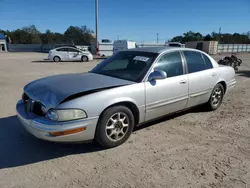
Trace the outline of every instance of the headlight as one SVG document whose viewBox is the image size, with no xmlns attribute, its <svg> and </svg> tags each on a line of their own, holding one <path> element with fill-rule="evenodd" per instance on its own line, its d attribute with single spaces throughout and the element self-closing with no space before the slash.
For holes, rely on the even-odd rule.
<svg viewBox="0 0 250 188">
<path fill-rule="evenodd" d="M 87 118 L 87 117 L 86 113 L 82 110 L 78 109 L 59 109 L 61 110 L 57 109 L 59 110 L 49 110 L 47 114 L 46 115 L 47 118 L 53 121 L 67 121 L 71 120 L 82 119 Z"/>
</svg>

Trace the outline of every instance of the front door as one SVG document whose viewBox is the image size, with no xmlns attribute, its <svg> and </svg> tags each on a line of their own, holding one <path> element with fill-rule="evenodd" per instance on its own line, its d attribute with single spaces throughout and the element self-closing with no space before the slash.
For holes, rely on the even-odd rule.
<svg viewBox="0 0 250 188">
<path fill-rule="evenodd" d="M 58 56 L 60 57 L 62 61 L 67 61 L 68 59 L 68 49 L 66 48 L 60 48 L 56 50 L 58 51 L 57 52 L 56 56 L 60 55 Z"/>
<path fill-rule="evenodd" d="M 180 52 L 172 52 L 164 54 L 160 57 L 159 61 L 154 65 L 154 70 L 161 70 L 167 72 L 167 78 L 161 80 L 147 81 L 145 82 L 146 94 L 146 121 L 152 119 L 174 112 L 184 109 L 186 106 L 188 98 L 188 76 L 189 75 L 185 74 L 182 57 L 181 58 Z"/>
<path fill-rule="evenodd" d="M 72 48 L 68 48 L 68 52 L 69 60 L 72 61 L 77 61 L 81 59 L 80 55 L 80 51 L 76 49 Z"/>
</svg>

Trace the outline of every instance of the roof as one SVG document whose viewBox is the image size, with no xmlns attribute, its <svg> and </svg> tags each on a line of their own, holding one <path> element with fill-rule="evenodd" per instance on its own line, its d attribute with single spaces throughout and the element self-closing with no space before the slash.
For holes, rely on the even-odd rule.
<svg viewBox="0 0 250 188">
<path fill-rule="evenodd" d="M 0 33 L 0 39 L 6 39 L 5 35 L 2 33 Z"/>
<path fill-rule="evenodd" d="M 167 47 L 144 47 L 136 48 L 125 50 L 126 51 L 131 51 L 146 52 L 157 53 L 159 54 L 163 52 L 170 51 L 179 51 L 177 50 L 183 51 L 187 51 L 185 50 L 192 51 L 196 51 L 200 52 L 204 53 L 203 52 L 197 49 L 190 48 L 176 47 L 171 47 L 165 46 Z"/>
<path fill-rule="evenodd" d="M 161 52 L 171 48 L 172 47 L 169 47 L 165 46 L 167 47 L 143 47 L 137 48 L 127 49 L 130 51 L 137 51 L 146 52 L 157 53 L 161 53 Z"/>
</svg>

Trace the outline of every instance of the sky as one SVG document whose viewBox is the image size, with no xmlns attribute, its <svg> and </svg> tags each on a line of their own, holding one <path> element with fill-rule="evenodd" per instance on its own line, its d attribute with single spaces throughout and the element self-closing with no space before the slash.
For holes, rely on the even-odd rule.
<svg viewBox="0 0 250 188">
<path fill-rule="evenodd" d="M 235 33 L 234 32 L 242 33 L 250 30 L 250 0 L 99 0 L 99 39 L 126 39 L 138 41 L 156 41 L 158 32 L 159 41 L 164 41 L 188 31 L 200 32 L 204 35 L 209 34 L 214 31 L 218 32 L 221 26 L 221 32 Z M 33 24 L 43 33 L 48 29 L 54 32 L 59 32 L 63 33 L 70 25 L 77 26 L 85 25 L 90 29 L 95 30 L 95 0 L 0 0 L 0 29 L 14 30 L 26 26 Z"/>
</svg>

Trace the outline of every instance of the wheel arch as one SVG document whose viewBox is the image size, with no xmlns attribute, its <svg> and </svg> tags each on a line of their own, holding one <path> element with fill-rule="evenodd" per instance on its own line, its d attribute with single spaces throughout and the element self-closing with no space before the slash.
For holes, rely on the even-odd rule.
<svg viewBox="0 0 250 188">
<path fill-rule="evenodd" d="M 224 80 L 220 80 L 217 84 L 222 84 L 224 91 L 224 95 L 227 91 L 227 85 L 225 81 Z"/>
<path fill-rule="evenodd" d="M 61 56 L 57 54 L 53 56 L 53 61 L 55 57 L 57 57 L 61 60 L 63 59 L 60 57 Z"/>
<path fill-rule="evenodd" d="M 108 109 L 109 108 L 116 106 L 124 106 L 131 110 L 131 112 L 132 112 L 134 116 L 135 124 L 136 126 L 139 122 L 140 118 L 140 114 L 139 109 L 136 104 L 130 101 L 120 101 L 122 102 L 117 102 L 110 105 L 105 108 L 101 113 L 99 117 L 99 120 L 102 115 L 103 115 L 104 111 Z"/>
<path fill-rule="evenodd" d="M 87 58 L 87 61 L 89 61 L 89 57 L 87 55 L 83 54 L 82 56 L 81 54 L 81 60 L 82 62 L 82 58 L 85 57 Z"/>
</svg>

